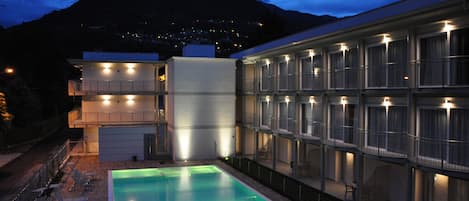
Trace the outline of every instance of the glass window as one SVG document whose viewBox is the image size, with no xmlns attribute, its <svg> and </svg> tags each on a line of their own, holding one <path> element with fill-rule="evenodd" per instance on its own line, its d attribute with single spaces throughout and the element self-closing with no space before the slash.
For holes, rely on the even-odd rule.
<svg viewBox="0 0 469 201">
<path fill-rule="evenodd" d="M 330 138 L 333 139 L 340 140 L 346 143 L 353 143 L 354 135 L 354 127 L 356 119 L 355 118 L 355 105 L 349 104 L 345 105 L 331 105 L 331 112 L 330 123 L 331 127 L 330 134 Z"/>
<path fill-rule="evenodd" d="M 387 112 L 385 107 L 368 107 L 368 124 L 367 141 L 367 145 L 369 146 L 386 149 L 393 152 L 400 153 L 405 153 L 407 146 L 407 108 L 400 106 L 393 106 L 389 108 Z"/>
<path fill-rule="evenodd" d="M 311 59 L 311 57 L 309 57 L 301 59 L 301 73 L 302 71 L 301 80 L 301 85 L 302 89 L 311 89 L 312 87 L 313 69 Z"/>
<path fill-rule="evenodd" d="M 446 33 L 443 33 L 436 36 L 424 38 L 420 39 L 420 55 L 421 59 L 420 64 L 420 85 L 422 86 L 443 85 L 444 78 L 445 74 L 444 74 L 446 63 L 445 58 L 447 54 L 446 47 Z"/>
<path fill-rule="evenodd" d="M 337 52 L 339 53 L 334 53 L 330 55 L 330 60 L 331 80 L 331 88 L 344 88 L 344 73 L 345 75 L 344 69 L 344 65 L 343 52 Z"/>
<path fill-rule="evenodd" d="M 270 127 L 271 123 L 271 104 L 267 102 L 261 102 L 262 117 L 261 118 L 261 125 L 264 126 Z"/>
<path fill-rule="evenodd" d="M 370 87 L 382 87 L 386 86 L 386 47 L 385 45 L 381 45 L 379 46 L 369 47 L 368 50 L 367 60 L 368 64 L 368 73 L 367 71 L 368 85 Z"/>
<path fill-rule="evenodd" d="M 451 32 L 450 41 L 450 73 L 449 71 L 450 79 L 450 85 L 469 85 L 469 28 L 457 30 Z"/>
<path fill-rule="evenodd" d="M 266 65 L 262 65 L 261 69 L 262 77 L 262 84 L 261 89 L 264 90 L 271 90 L 272 80 L 272 68 L 270 67 L 270 63 L 269 65 L 265 64 Z"/>
<path fill-rule="evenodd" d="M 397 41 L 393 41 L 389 43 L 388 48 L 388 63 L 387 67 L 388 71 L 388 87 L 403 87 L 407 86 L 408 75 L 407 70 L 407 63 L 408 65 L 407 56 L 407 40 L 399 40 Z"/>
</svg>

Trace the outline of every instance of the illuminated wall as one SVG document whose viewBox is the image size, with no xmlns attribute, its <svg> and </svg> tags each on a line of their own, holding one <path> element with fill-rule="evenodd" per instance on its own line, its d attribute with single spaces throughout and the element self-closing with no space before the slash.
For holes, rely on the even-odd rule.
<svg viewBox="0 0 469 201">
<path fill-rule="evenodd" d="M 172 135 L 173 139 L 173 159 L 178 160 L 212 159 L 221 156 L 228 156 L 234 153 L 235 117 L 235 60 L 229 59 L 199 58 L 191 58 L 173 57 L 168 62 L 168 105 L 172 105 L 168 109 L 168 129 Z"/>
</svg>

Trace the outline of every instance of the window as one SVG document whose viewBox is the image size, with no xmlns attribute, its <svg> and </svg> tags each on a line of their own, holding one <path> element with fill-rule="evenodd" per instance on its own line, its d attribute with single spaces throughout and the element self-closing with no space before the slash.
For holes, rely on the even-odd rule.
<svg viewBox="0 0 469 201">
<path fill-rule="evenodd" d="M 294 67 L 295 62 L 291 60 L 289 61 L 284 61 L 279 63 L 279 84 L 278 86 L 280 90 L 288 90 L 295 89 L 295 65 Z"/>
<path fill-rule="evenodd" d="M 306 135 L 310 135 L 320 137 L 321 133 L 321 117 L 320 108 L 321 107 L 316 104 L 306 103 L 302 103 L 301 106 L 300 110 L 301 114 L 301 134 Z"/>
<path fill-rule="evenodd" d="M 271 124 L 271 119 L 272 111 L 271 104 L 268 102 L 261 102 L 261 126 L 268 127 L 270 128 Z"/>
<path fill-rule="evenodd" d="M 469 28 L 451 31 L 449 35 L 445 32 L 434 36 L 426 37 L 420 39 L 420 67 L 419 71 L 420 79 L 419 86 L 465 86 L 469 85 L 469 61 L 468 57 L 469 53 Z"/>
<path fill-rule="evenodd" d="M 301 79 L 301 84 L 302 89 L 322 89 L 322 56 L 320 55 L 316 55 L 312 57 L 308 57 L 301 59 L 301 68 L 302 72 Z"/>
<path fill-rule="evenodd" d="M 295 107 L 294 103 L 290 103 L 283 102 L 279 103 L 279 129 L 281 130 L 285 130 L 291 132 L 293 132 L 294 126 L 294 117 Z"/>
<path fill-rule="evenodd" d="M 334 53 L 330 54 L 330 59 L 331 81 L 331 88 L 357 88 L 358 53 L 358 48 L 352 48 L 342 52 Z"/>
<path fill-rule="evenodd" d="M 355 105 L 351 104 L 344 105 L 331 105 L 331 109 L 330 124 L 331 125 L 330 132 L 330 138 L 333 139 L 342 141 L 346 143 L 354 143 L 354 128 L 356 119 L 355 118 Z"/>
<path fill-rule="evenodd" d="M 408 79 L 407 74 L 406 68 L 407 60 L 407 44 L 405 40 L 399 40 L 397 41 L 393 41 L 388 43 L 388 45 L 384 44 L 376 46 L 369 47 L 367 50 L 367 71 L 368 87 L 405 87 L 407 84 L 406 80 Z"/>
<path fill-rule="evenodd" d="M 469 118 L 469 109 L 451 109 L 449 114 L 446 109 L 419 109 L 419 155 L 432 158 L 444 160 L 454 164 L 469 166 L 469 145 L 467 144 L 469 141 L 469 124 L 468 126 Z"/>
<path fill-rule="evenodd" d="M 262 71 L 261 74 L 262 77 L 261 82 L 261 90 L 265 91 L 272 90 L 272 69 L 270 66 L 270 64 L 264 64 L 263 66 L 262 64 L 261 71 Z"/>
<path fill-rule="evenodd" d="M 367 142 L 367 146 L 375 147 L 388 150 L 389 151 L 402 154 L 406 153 L 407 143 L 407 108 L 400 106 L 391 106 L 386 113 L 385 107 L 368 107 L 368 118 L 367 125 L 368 123 Z"/>
</svg>

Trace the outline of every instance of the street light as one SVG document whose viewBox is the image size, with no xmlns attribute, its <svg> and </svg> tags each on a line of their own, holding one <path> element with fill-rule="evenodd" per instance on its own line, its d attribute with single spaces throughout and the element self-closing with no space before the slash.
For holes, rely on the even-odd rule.
<svg viewBox="0 0 469 201">
<path fill-rule="evenodd" d="M 4 71 L 5 73 L 5 74 L 9 75 L 13 75 L 15 72 L 14 68 L 10 67 L 6 67 Z"/>
</svg>

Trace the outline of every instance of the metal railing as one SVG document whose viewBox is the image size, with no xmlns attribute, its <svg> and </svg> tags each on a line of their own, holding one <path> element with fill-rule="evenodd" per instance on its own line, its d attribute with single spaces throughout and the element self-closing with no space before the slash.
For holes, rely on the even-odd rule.
<svg viewBox="0 0 469 201">
<path fill-rule="evenodd" d="M 357 67 L 344 67 L 346 68 L 333 70 L 329 72 L 330 84 L 330 88 L 335 89 L 354 89 L 358 87 L 358 82 L 357 78 L 358 76 L 358 72 L 361 70 Z"/>
<path fill-rule="evenodd" d="M 230 158 L 226 159 L 222 159 L 223 162 L 232 167 L 263 184 L 294 201 L 338 201 L 342 200 L 312 187 L 292 177 L 285 175 L 270 168 L 262 165 L 252 160 L 245 158 Z"/>
<path fill-rule="evenodd" d="M 465 172 L 469 172 L 469 141 L 465 141 L 442 139 L 425 138 L 423 137 L 411 136 L 413 140 L 414 147 L 413 152 L 415 157 L 412 159 L 418 164 L 440 169 Z"/>
<path fill-rule="evenodd" d="M 81 81 L 75 80 L 69 80 L 68 85 L 68 92 L 70 96 L 77 95 L 83 95 L 97 93 L 127 93 L 150 92 L 159 92 L 157 91 L 165 92 L 165 83 L 153 80 L 112 80 L 108 81 L 98 80 L 85 80 Z"/>
<path fill-rule="evenodd" d="M 68 159 L 70 155 L 70 151 L 74 148 L 70 146 L 69 141 L 66 141 L 64 144 L 57 148 L 49 158 L 43 165 L 40 169 L 35 172 L 29 179 L 23 187 L 18 190 L 10 200 L 13 201 L 32 201 L 37 200 L 41 193 L 42 192 L 33 192 L 33 190 L 40 188 L 46 187 L 51 184 L 52 180 L 58 173 Z"/>
<path fill-rule="evenodd" d="M 420 87 L 454 87 L 469 86 L 469 78 L 468 74 L 469 70 L 469 55 L 461 55 L 459 56 L 451 56 L 443 58 L 438 59 L 426 60 L 421 60 L 417 61 L 417 69 L 419 81 L 418 83 Z"/>
<path fill-rule="evenodd" d="M 260 87 L 260 91 L 273 91 L 273 82 L 274 78 L 273 76 L 269 76 L 267 77 L 263 77 L 261 80 Z"/>
<path fill-rule="evenodd" d="M 300 129 L 300 135 L 305 136 L 309 136 L 319 138 L 322 136 L 323 130 L 323 126 L 322 122 L 317 121 L 307 120 L 307 121 L 303 123 L 306 123 L 306 125 L 302 125 L 302 126 Z"/>
<path fill-rule="evenodd" d="M 161 110 L 157 112 L 151 111 L 127 112 L 83 112 L 79 109 L 69 112 L 69 127 L 83 127 L 87 125 L 98 125 L 107 124 L 111 125 L 116 124 L 152 124 L 157 122 L 161 122 L 165 121 L 165 112 Z"/>
<path fill-rule="evenodd" d="M 404 132 L 399 132 L 383 131 L 379 132 L 367 130 L 363 131 L 366 143 L 364 151 L 370 154 L 373 154 L 378 156 L 395 157 L 406 157 L 408 148 L 408 133 Z"/>
<path fill-rule="evenodd" d="M 278 127 L 279 131 L 285 131 L 291 133 L 295 132 L 295 119 L 291 118 L 279 118 L 278 121 Z"/>
<path fill-rule="evenodd" d="M 323 89 L 323 75 L 322 71 L 319 71 L 315 73 L 302 73 L 301 76 L 301 89 L 304 90 L 319 90 Z"/>
</svg>

